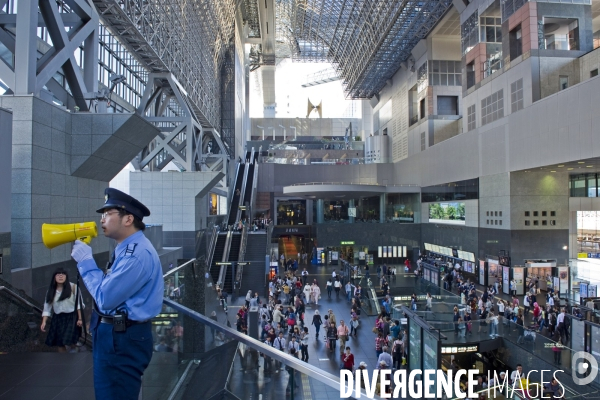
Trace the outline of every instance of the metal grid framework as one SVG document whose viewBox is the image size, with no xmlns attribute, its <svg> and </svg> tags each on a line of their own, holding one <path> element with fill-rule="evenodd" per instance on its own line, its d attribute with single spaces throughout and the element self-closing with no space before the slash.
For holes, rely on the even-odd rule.
<svg viewBox="0 0 600 400">
<path fill-rule="evenodd" d="M 281 28 L 293 33 L 291 44 L 294 61 L 328 61 L 334 66 L 341 78 L 345 89 L 346 96 L 350 98 L 371 98 L 381 90 L 398 69 L 401 63 L 409 58 L 415 45 L 426 36 L 452 5 L 451 0 L 426 0 L 422 1 L 402 0 L 287 0 L 288 5 L 283 4 L 279 9 L 281 13 L 289 13 L 290 26 Z M 277 21 L 285 21 L 284 16 Z"/>
<path fill-rule="evenodd" d="M 217 1 L 205 0 L 192 1 L 178 0 L 93 0 L 103 22 L 107 27 L 136 58 L 152 72 L 170 72 L 176 77 L 190 100 L 190 108 L 200 120 L 203 126 L 220 130 L 220 97 L 221 65 L 224 54 L 231 45 L 234 32 L 235 2 L 231 0 L 221 0 Z"/>
</svg>

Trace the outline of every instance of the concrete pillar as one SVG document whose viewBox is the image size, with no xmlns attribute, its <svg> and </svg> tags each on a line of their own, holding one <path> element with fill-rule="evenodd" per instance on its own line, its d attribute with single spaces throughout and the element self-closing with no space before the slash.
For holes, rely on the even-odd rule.
<svg viewBox="0 0 600 400">
<path fill-rule="evenodd" d="M 322 199 L 317 199 L 316 214 L 317 212 L 316 219 L 317 223 L 323 223 L 324 221 L 324 200 Z"/>
<path fill-rule="evenodd" d="M 259 319 L 260 315 L 259 312 L 259 308 L 255 306 L 250 307 L 248 317 L 248 325 L 247 327 L 249 336 L 257 340 L 261 339 L 260 338 L 259 333 Z"/>
<path fill-rule="evenodd" d="M 386 194 L 384 193 L 382 194 L 380 194 L 380 223 L 385 223 L 386 221 Z"/>
<path fill-rule="evenodd" d="M 349 208 L 354 208 L 355 206 L 355 204 L 354 199 L 350 199 L 349 202 Z M 354 223 L 355 217 L 349 216 L 349 223 Z"/>
</svg>

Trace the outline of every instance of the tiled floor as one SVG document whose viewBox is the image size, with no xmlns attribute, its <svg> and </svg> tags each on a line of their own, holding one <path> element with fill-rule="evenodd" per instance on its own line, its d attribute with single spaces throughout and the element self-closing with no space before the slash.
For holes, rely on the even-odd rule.
<svg viewBox="0 0 600 400">
<path fill-rule="evenodd" d="M 60 353 L 47 353 L 15 353 L 0 355 L 0 400 L 21 400 L 54 399 L 69 400 L 93 399 L 92 354 L 87 352 L 74 354 Z"/>
<path fill-rule="evenodd" d="M 338 299 L 334 291 L 330 300 L 323 285 L 330 276 L 335 267 L 325 267 L 307 266 L 310 280 L 317 279 L 323 291 L 318 305 L 311 304 L 306 307 L 305 319 L 311 336 L 309 348 L 309 363 L 325 371 L 335 375 L 339 375 L 341 359 L 338 346 L 334 352 L 330 352 L 326 347 L 324 341 L 325 329 L 322 325 L 318 341 L 316 338 L 314 326 L 310 325 L 316 308 L 323 317 L 330 308 L 334 312 L 338 325 L 341 319 L 348 323 L 350 316 L 350 306 L 342 292 Z M 356 367 L 362 361 L 366 362 L 370 371 L 376 368 L 377 358 L 375 350 L 375 336 L 371 330 L 375 323 L 375 317 L 369 316 L 362 312 L 357 338 L 351 337 L 345 345 L 350 347 L 355 359 Z M 314 380 L 310 380 L 310 396 L 294 397 L 298 399 L 340 399 L 339 388 L 332 388 Z M 235 328 L 235 314 L 239 306 L 244 303 L 244 299 L 238 298 L 230 308 L 228 318 Z M 223 311 L 218 317 L 222 322 Z M 299 271 L 306 267 L 301 265 Z M 287 373 L 283 377 L 287 379 Z M 339 267 L 335 268 L 339 271 Z"/>
</svg>

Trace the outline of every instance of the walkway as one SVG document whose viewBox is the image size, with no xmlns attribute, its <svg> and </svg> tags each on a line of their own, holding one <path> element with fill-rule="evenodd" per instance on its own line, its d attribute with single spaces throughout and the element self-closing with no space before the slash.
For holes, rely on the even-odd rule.
<svg viewBox="0 0 600 400">
<path fill-rule="evenodd" d="M 318 341 L 315 337 L 315 327 L 310 325 L 316 308 L 323 317 L 330 309 L 334 311 L 338 325 L 341 319 L 347 323 L 350 318 L 350 306 L 342 292 L 337 299 L 334 291 L 330 300 L 325 289 L 325 283 L 335 268 L 339 272 L 339 266 L 333 267 L 311 266 L 299 265 L 298 275 L 305 266 L 309 272 L 310 281 L 316 278 L 322 290 L 321 300 L 318 305 L 310 304 L 306 306 L 305 320 L 311 336 L 309 348 L 309 363 L 325 371 L 335 375 L 339 375 L 341 359 L 339 352 L 339 343 L 335 352 L 331 352 L 326 348 L 324 340 L 326 329 L 322 326 Z M 371 330 L 375 323 L 375 317 L 369 317 L 362 312 L 357 337 L 350 338 L 346 345 L 350 347 L 355 358 L 356 368 L 361 361 L 366 362 L 369 370 L 376 369 L 377 357 L 375 350 L 375 336 Z M 339 399 L 339 388 L 334 389 L 315 381 L 310 380 L 310 395 L 304 394 L 304 399 Z M 235 329 L 236 313 L 239 307 L 246 302 L 244 298 L 238 298 L 229 308 L 228 319 Z M 217 313 L 219 322 L 224 322 L 224 314 L 222 310 Z"/>
</svg>

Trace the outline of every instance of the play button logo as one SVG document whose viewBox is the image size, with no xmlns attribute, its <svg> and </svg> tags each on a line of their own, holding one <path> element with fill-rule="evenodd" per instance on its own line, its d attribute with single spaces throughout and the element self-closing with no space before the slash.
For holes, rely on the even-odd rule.
<svg viewBox="0 0 600 400">
<path fill-rule="evenodd" d="M 584 351 L 580 351 L 575 353 L 572 358 L 572 377 L 575 384 L 580 385 L 587 385 L 594 381 L 598 373 L 598 363 L 594 357 L 590 354 Z M 583 375 L 586 377 L 579 377 Z"/>
</svg>

